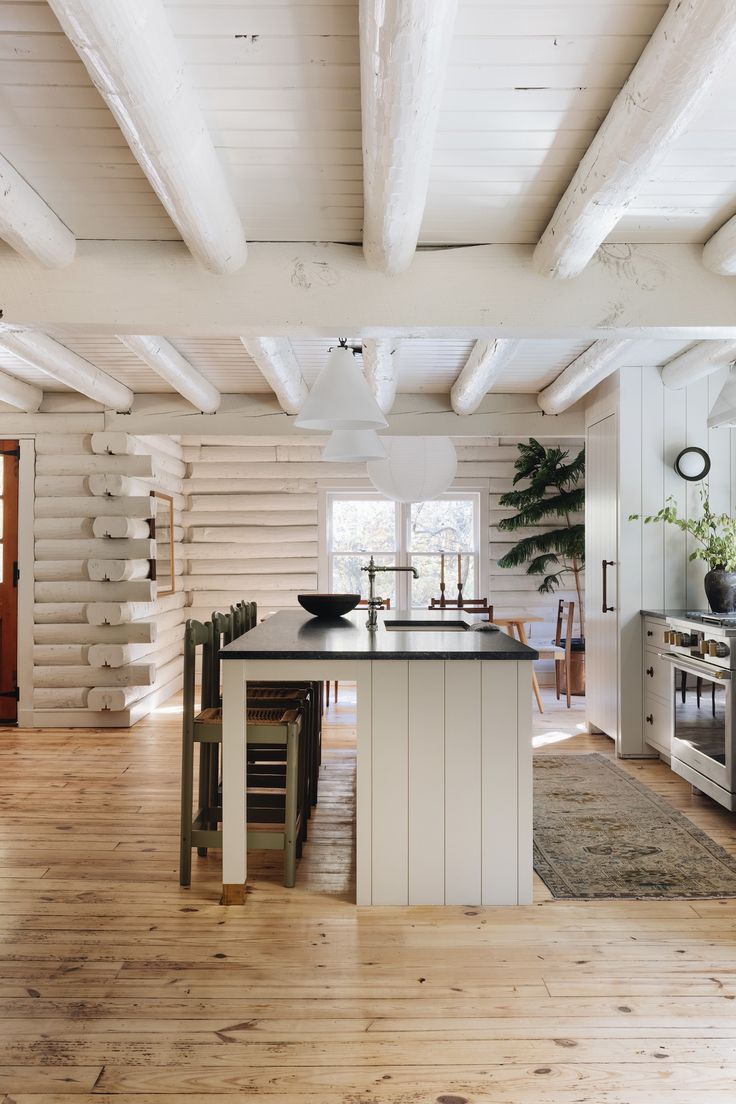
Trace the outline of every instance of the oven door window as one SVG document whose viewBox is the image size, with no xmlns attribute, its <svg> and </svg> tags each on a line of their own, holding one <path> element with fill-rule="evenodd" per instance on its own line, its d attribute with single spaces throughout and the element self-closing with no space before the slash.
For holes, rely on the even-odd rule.
<svg viewBox="0 0 736 1104">
<path fill-rule="evenodd" d="M 722 784 L 731 772 L 731 753 L 729 745 L 730 719 L 730 682 L 692 674 L 676 667 L 674 691 L 674 719 L 675 755 Z"/>
</svg>

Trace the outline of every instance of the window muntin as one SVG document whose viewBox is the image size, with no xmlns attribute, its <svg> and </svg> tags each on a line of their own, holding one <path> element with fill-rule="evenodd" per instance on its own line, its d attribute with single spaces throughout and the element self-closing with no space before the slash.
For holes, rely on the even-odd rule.
<svg viewBox="0 0 736 1104">
<path fill-rule="evenodd" d="M 393 608 L 427 608 L 432 597 L 439 597 L 442 554 L 445 558 L 446 598 L 457 598 L 458 553 L 460 554 L 464 598 L 478 597 L 480 562 L 480 492 L 453 492 L 427 503 L 409 504 L 396 503 L 369 492 L 336 491 L 327 493 L 326 506 L 327 585 L 330 591 L 368 594 L 368 579 L 360 569 L 372 553 L 377 563 L 417 567 L 420 577 L 417 581 L 408 573 L 381 573 L 377 579 L 377 594 L 390 599 Z"/>
</svg>

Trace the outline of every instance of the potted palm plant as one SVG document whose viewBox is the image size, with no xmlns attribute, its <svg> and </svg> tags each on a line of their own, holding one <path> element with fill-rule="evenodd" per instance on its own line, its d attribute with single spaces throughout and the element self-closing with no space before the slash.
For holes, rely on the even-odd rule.
<svg viewBox="0 0 736 1104">
<path fill-rule="evenodd" d="M 689 561 L 703 560 L 709 567 L 704 579 L 704 588 L 711 610 L 716 613 L 731 613 L 736 611 L 736 519 L 725 513 L 715 514 L 711 507 L 707 490 L 700 486 L 701 518 L 683 518 L 678 515 L 674 496 L 669 496 L 663 508 L 653 515 L 630 515 L 630 520 L 642 520 L 647 524 L 663 522 L 675 526 L 692 537 L 696 545 L 689 555 Z"/>
<path fill-rule="evenodd" d="M 583 694 L 585 685 L 584 664 L 585 645 L 583 583 L 585 556 L 585 527 L 579 516 L 584 508 L 585 492 L 582 482 L 585 470 L 585 448 L 571 458 L 569 452 L 555 446 L 546 447 L 533 438 L 518 445 L 519 456 L 515 462 L 514 489 L 500 496 L 500 505 L 514 509 L 516 513 L 499 521 L 499 529 L 514 532 L 533 527 L 539 531 L 521 538 L 498 562 L 500 568 L 516 568 L 526 563 L 526 574 L 541 577 L 537 590 L 543 594 L 553 593 L 571 578 L 577 595 L 576 608 L 579 635 L 573 639 L 570 684 L 572 694 Z M 540 528 L 551 520 L 557 523 L 547 528 Z"/>
</svg>

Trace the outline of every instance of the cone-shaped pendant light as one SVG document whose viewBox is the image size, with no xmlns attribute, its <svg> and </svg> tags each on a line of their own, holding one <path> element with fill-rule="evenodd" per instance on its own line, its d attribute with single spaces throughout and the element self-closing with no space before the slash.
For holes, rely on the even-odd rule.
<svg viewBox="0 0 736 1104">
<path fill-rule="evenodd" d="M 351 350 L 343 344 L 332 350 L 306 401 L 294 423 L 297 428 L 318 431 L 372 429 L 386 428 L 388 423 L 376 401 Z"/>
<path fill-rule="evenodd" d="M 386 449 L 374 430 L 334 430 L 322 452 L 322 460 L 333 462 L 360 462 L 384 458 L 387 454 Z"/>
</svg>

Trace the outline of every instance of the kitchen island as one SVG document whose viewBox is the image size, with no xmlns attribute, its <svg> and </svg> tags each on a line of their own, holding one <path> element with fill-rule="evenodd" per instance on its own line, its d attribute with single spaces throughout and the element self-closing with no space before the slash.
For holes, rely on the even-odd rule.
<svg viewBox="0 0 736 1104">
<path fill-rule="evenodd" d="M 382 611 L 376 631 L 368 631 L 364 610 L 327 622 L 300 611 L 281 611 L 223 648 L 223 904 L 243 903 L 245 896 L 246 864 L 245 800 L 246 754 L 246 680 L 354 680 L 357 690 L 356 896 L 358 905 L 521 904 L 532 900 L 532 816 L 531 663 L 538 653 L 502 632 L 474 631 L 481 619 L 462 611 Z"/>
</svg>

